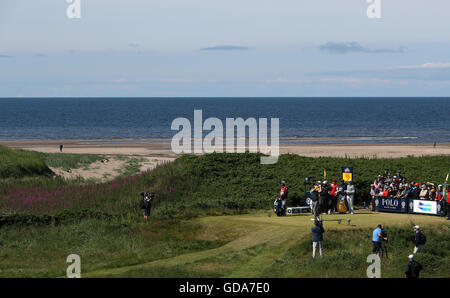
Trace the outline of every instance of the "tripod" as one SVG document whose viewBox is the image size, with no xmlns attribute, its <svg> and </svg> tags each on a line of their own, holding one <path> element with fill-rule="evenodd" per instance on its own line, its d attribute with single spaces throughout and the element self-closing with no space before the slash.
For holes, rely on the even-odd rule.
<svg viewBox="0 0 450 298">
<path fill-rule="evenodd" d="M 387 259 L 388 257 L 389 259 L 388 255 L 387 240 L 381 242 L 380 257 L 383 257 L 385 254 Z"/>
</svg>

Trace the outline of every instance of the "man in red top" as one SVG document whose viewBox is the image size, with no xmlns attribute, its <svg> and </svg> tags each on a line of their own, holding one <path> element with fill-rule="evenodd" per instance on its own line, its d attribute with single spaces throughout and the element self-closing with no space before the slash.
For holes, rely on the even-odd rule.
<svg viewBox="0 0 450 298">
<path fill-rule="evenodd" d="M 441 185 L 439 185 L 434 198 L 435 201 L 441 201 L 443 198 L 443 186 Z"/>
<path fill-rule="evenodd" d="M 288 198 L 288 189 L 285 181 L 281 181 L 280 197 L 282 205 L 282 216 L 286 216 L 286 202 Z"/>
<path fill-rule="evenodd" d="M 333 178 L 331 186 L 332 188 L 330 192 L 330 198 L 332 203 L 331 210 L 333 212 L 337 212 L 337 186 L 338 188 L 337 180 Z"/>
</svg>

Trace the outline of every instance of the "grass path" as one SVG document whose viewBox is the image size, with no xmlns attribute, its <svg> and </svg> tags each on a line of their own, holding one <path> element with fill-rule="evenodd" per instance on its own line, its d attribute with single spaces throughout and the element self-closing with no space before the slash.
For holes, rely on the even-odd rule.
<svg viewBox="0 0 450 298">
<path fill-rule="evenodd" d="M 218 216 L 193 219 L 207 227 L 204 233 L 198 237 L 206 239 L 217 236 L 211 235 L 207 232 L 216 229 L 228 229 L 236 231 L 237 237 L 220 247 L 197 252 L 184 254 L 173 257 L 135 265 L 83 273 L 83 277 L 109 277 L 146 276 L 146 272 L 154 272 L 163 269 L 184 270 L 184 276 L 190 272 L 213 272 L 224 277 L 259 277 L 264 272 L 268 272 L 278 257 L 296 249 L 300 242 L 310 239 L 310 230 L 312 226 L 311 215 L 307 214 L 298 216 L 284 217 L 268 217 L 266 212 L 261 212 L 250 215 Z M 417 224 L 424 225 L 448 223 L 441 218 L 429 216 L 382 213 L 374 213 L 364 210 L 352 216 L 348 215 L 323 215 L 324 220 L 343 219 L 340 225 L 335 221 L 325 221 L 325 229 L 338 231 L 362 228 L 373 228 L 379 223 L 388 226 L 401 226 Z M 349 225 L 345 219 L 352 219 Z"/>
</svg>

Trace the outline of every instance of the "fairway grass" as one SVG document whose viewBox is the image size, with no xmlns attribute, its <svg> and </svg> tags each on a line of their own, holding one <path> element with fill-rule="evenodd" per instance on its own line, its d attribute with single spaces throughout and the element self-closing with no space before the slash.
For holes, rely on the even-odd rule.
<svg viewBox="0 0 450 298">
<path fill-rule="evenodd" d="M 320 259 L 311 259 L 311 214 L 288 217 L 267 217 L 267 211 L 249 215 L 222 216 L 197 218 L 192 221 L 202 225 L 204 229 L 196 238 L 211 241 L 220 239 L 220 233 L 209 233 L 215 230 L 226 230 L 237 237 L 222 246 L 155 260 L 150 262 L 83 273 L 83 277 L 255 277 L 366 277 L 367 264 L 366 259 L 371 252 L 371 232 L 379 222 L 386 227 L 391 238 L 389 242 L 389 259 L 382 258 L 382 277 L 403 277 L 403 268 L 407 261 L 407 256 L 413 251 L 413 243 L 408 239 L 414 235 L 411 227 L 416 224 L 421 225 L 429 240 L 422 253 L 416 259 L 425 263 L 424 277 L 450 277 L 449 267 L 450 263 L 450 226 L 443 218 L 429 216 L 383 213 L 374 213 L 361 209 L 360 214 L 350 215 L 325 215 L 323 219 L 344 219 L 340 225 L 335 221 L 325 221 L 324 225 L 326 230 L 324 242 L 325 257 Z M 441 252 L 437 255 L 431 254 L 436 246 Z M 345 219 L 352 218 L 349 225 Z"/>
</svg>

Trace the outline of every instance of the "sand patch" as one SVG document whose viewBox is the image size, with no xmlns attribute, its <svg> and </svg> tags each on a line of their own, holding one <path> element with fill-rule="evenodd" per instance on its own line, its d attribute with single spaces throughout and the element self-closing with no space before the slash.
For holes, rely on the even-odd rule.
<svg viewBox="0 0 450 298">
<path fill-rule="evenodd" d="M 121 170 L 124 166 L 126 162 L 121 160 L 114 159 L 109 157 L 107 162 L 98 161 L 90 164 L 90 165 L 79 168 L 71 169 L 67 171 L 59 168 L 50 167 L 51 169 L 56 175 L 61 176 L 67 179 L 75 179 L 79 177 L 86 179 L 98 179 L 102 181 L 113 179 L 119 175 Z"/>
<path fill-rule="evenodd" d="M 147 157 L 136 156 L 106 156 L 106 159 L 102 161 L 98 161 L 94 162 L 89 165 L 78 168 L 68 170 L 68 171 L 58 168 L 51 167 L 51 170 L 57 175 L 65 178 L 66 179 L 75 179 L 79 177 L 86 179 L 95 179 L 103 182 L 111 180 L 123 174 L 127 165 L 131 162 L 137 162 L 138 169 L 134 174 L 141 172 L 152 170 L 159 165 L 167 163 L 175 159 L 173 158 Z"/>
</svg>

